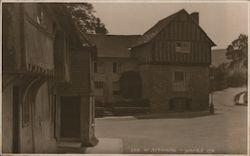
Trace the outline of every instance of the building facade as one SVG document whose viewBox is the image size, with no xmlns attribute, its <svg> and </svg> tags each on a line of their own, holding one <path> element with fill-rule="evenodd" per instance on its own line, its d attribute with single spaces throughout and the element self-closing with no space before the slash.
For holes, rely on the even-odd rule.
<svg viewBox="0 0 250 156">
<path fill-rule="evenodd" d="M 59 151 L 61 147 L 67 151 L 67 146 L 73 142 L 79 150 L 84 147 L 96 145 L 97 141 L 94 135 L 94 98 L 92 92 L 93 75 L 92 71 L 94 52 L 94 48 L 87 46 L 88 41 L 79 34 L 70 16 L 65 10 L 65 5 L 61 4 L 31 3 L 3 3 L 3 65 L 2 106 L 3 110 L 2 117 L 3 136 L 2 153 L 54 153 Z"/>
<path fill-rule="evenodd" d="M 96 102 L 102 103 L 108 105 L 117 101 L 121 100 L 122 98 L 120 94 L 119 80 L 123 73 L 129 71 L 137 71 L 137 66 L 136 59 L 131 57 L 130 52 L 128 48 L 138 39 L 139 35 L 100 35 L 87 35 L 88 40 L 94 45 L 96 46 L 97 50 L 97 56 L 94 62 L 94 93 L 96 98 Z"/>
<path fill-rule="evenodd" d="M 141 36 L 131 47 L 132 57 L 138 58 L 138 66 L 143 82 L 143 97 L 150 99 L 151 107 L 153 112 L 195 110 L 207 110 L 209 105 L 209 66 L 211 63 L 211 47 L 216 45 L 206 34 L 199 25 L 199 14 L 195 12 L 196 13 L 188 14 L 184 9 L 160 21 Z"/>
</svg>

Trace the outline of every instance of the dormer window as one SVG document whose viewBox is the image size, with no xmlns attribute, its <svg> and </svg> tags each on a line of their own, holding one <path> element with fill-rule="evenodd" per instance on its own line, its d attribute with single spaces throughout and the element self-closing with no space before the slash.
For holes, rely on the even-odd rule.
<svg viewBox="0 0 250 156">
<path fill-rule="evenodd" d="M 176 45 L 176 52 L 181 53 L 190 53 L 190 42 L 178 41 L 177 40 L 175 47 Z"/>
</svg>

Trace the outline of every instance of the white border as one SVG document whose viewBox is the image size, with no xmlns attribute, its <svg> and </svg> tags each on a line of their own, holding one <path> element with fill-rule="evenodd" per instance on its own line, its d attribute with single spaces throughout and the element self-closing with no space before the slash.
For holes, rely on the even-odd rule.
<svg viewBox="0 0 250 156">
<path fill-rule="evenodd" d="M 0 11 L 1 9 L 0 18 L 0 23 L 1 27 L 0 32 L 1 36 L 0 43 L 1 48 L 0 51 L 0 58 L 1 68 L 0 72 L 2 76 L 2 2 L 3 3 L 7 2 L 14 3 L 19 3 L 23 2 L 28 3 L 32 3 L 30 2 L 36 3 L 40 2 L 41 3 L 66 3 L 70 2 L 71 3 L 76 2 L 83 3 L 81 2 L 98 3 L 244 3 L 248 4 L 248 36 L 249 38 L 250 17 L 250 10 L 249 12 L 250 6 L 250 1 L 246 0 L 233 0 L 235 1 L 229 0 L 203 0 L 205 1 L 199 0 L 0 0 Z M 151 156 L 156 155 L 160 156 L 169 155 L 177 156 L 182 155 L 201 155 L 205 156 L 218 155 L 222 156 L 226 155 L 239 156 L 239 154 L 26 154 L 22 153 L 24 154 L 5 154 L 3 155 L 9 156 L 18 155 L 22 156 L 31 155 L 41 156 L 46 155 L 56 155 L 71 156 L 76 155 L 74 156 L 83 155 L 95 156 L 104 155 L 114 155 L 112 156 L 126 155 L 141 156 L 146 155 Z M 0 102 L 0 110 L 1 114 L 0 119 L 0 154 L 2 154 L 2 142 L 3 144 L 2 135 L 2 93 L 1 91 L 0 97 L 1 101 Z M 250 136 L 249 134 L 250 126 L 249 122 L 250 116 L 249 118 L 250 107 L 249 103 L 250 97 L 249 91 L 248 94 L 248 121 L 247 125 L 248 129 L 248 145 L 247 143 L 248 149 L 247 154 L 248 156 L 250 152 L 249 143 Z M 248 83 L 250 82 L 250 74 L 249 70 L 250 64 L 250 58 L 249 49 L 248 51 Z M 1 75 L 0 77 L 0 85 L 2 89 L 2 77 Z M 248 49 L 250 46 L 250 44 L 248 40 Z M 248 85 L 248 90 L 250 90 L 250 86 Z"/>
<path fill-rule="evenodd" d="M 205 1 L 199 0 L 1 0 L 1 2 L 21 3 L 25 2 L 24 3 L 34 2 L 32 3 L 48 3 L 46 2 L 55 3 L 72 3 L 77 2 L 81 3 L 85 2 L 94 3 L 249 3 L 249 0 L 233 0 L 235 1 L 229 0 L 203 0 Z"/>
</svg>

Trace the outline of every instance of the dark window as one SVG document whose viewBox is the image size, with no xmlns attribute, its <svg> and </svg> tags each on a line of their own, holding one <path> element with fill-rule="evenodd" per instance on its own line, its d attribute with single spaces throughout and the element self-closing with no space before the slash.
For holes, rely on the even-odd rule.
<svg viewBox="0 0 250 156">
<path fill-rule="evenodd" d="M 179 98 L 174 98 L 170 100 L 169 105 L 169 110 L 174 111 L 180 111 L 191 110 L 191 106 L 192 100 L 188 98 L 182 97 L 177 97 Z"/>
<path fill-rule="evenodd" d="M 113 62 L 113 73 L 117 73 L 117 63 L 115 62 Z"/>
<path fill-rule="evenodd" d="M 183 72 L 177 71 L 179 72 L 175 72 L 174 75 L 174 81 L 176 81 L 180 82 L 185 80 L 185 73 Z"/>
<path fill-rule="evenodd" d="M 104 87 L 104 82 L 102 81 L 95 81 L 95 88 L 98 89 L 103 89 Z"/>
<path fill-rule="evenodd" d="M 97 63 L 95 61 L 94 66 L 94 71 L 96 74 L 97 70 Z"/>
<path fill-rule="evenodd" d="M 96 73 L 103 74 L 104 72 L 104 63 L 102 62 L 95 62 L 94 65 L 94 72 Z"/>
<path fill-rule="evenodd" d="M 118 81 L 114 81 L 113 84 L 113 95 L 119 95 L 120 88 L 119 83 Z"/>
<path fill-rule="evenodd" d="M 113 90 L 120 90 L 119 81 L 114 81 L 113 84 Z"/>
<path fill-rule="evenodd" d="M 189 42 L 180 41 L 176 42 L 176 52 L 183 53 L 190 53 L 190 42 Z"/>
</svg>

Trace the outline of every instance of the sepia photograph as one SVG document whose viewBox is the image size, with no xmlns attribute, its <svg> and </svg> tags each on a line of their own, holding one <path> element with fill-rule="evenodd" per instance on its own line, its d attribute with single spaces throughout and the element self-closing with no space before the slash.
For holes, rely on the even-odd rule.
<svg viewBox="0 0 250 156">
<path fill-rule="evenodd" d="M 228 1 L 118 1 L 41 1 L 37 2 L 13 1 L 5 0 L 1 2 L 1 52 L 2 56 L 1 129 L 1 154 L 7 154 L 139 154 L 227 154 L 248 155 L 248 57 L 249 1 L 232 2 Z"/>
</svg>

